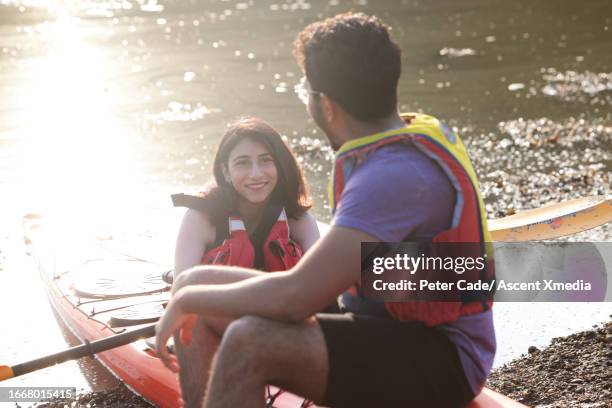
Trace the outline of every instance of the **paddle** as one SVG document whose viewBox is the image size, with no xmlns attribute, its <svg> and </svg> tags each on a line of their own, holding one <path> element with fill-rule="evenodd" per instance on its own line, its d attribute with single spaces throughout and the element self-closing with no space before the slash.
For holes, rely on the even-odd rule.
<svg viewBox="0 0 612 408">
<path fill-rule="evenodd" d="M 489 220 L 488 224 L 493 240 L 504 242 L 542 240 L 552 239 L 585 231 L 612 221 L 612 195 L 605 196 L 601 195 L 581 198 L 548 205 L 535 209 L 522 211 L 514 215 L 494 220 Z"/>
<path fill-rule="evenodd" d="M 82 344 L 57 353 L 12 366 L 8 366 L 0 365 L 0 381 L 6 380 L 44 368 L 70 360 L 77 359 L 128 344 L 137 340 L 155 336 L 155 323 L 147 326 L 134 330 L 111 336 L 89 343 Z"/>
</svg>

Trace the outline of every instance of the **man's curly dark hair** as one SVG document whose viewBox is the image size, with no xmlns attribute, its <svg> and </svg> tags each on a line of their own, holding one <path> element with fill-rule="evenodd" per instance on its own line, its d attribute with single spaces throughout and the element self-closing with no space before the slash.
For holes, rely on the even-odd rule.
<svg viewBox="0 0 612 408">
<path fill-rule="evenodd" d="M 348 12 L 311 24 L 299 33 L 294 43 L 293 53 L 301 69 L 306 76 L 313 90 L 322 92 L 339 104 L 346 112 L 357 119 L 365 121 L 384 118 L 397 109 L 397 85 L 401 72 L 401 50 L 390 34 L 391 29 L 376 17 L 358 13 Z"/>
</svg>

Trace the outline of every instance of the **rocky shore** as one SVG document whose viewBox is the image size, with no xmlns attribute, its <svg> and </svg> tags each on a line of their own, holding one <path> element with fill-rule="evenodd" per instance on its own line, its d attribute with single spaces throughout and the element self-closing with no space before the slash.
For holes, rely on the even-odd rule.
<svg viewBox="0 0 612 408">
<path fill-rule="evenodd" d="M 525 355 L 493 371 L 489 378 L 487 386 L 520 402 L 531 407 L 562 408 L 604 408 L 612 407 L 612 320 L 601 327 L 560 338 L 554 338 L 549 346 L 541 350 L 533 346 L 528 349 Z"/>
<path fill-rule="evenodd" d="M 60 399 L 34 405 L 38 408 L 88 408 L 92 407 L 107 408 L 115 407 L 134 408 L 150 408 L 154 406 L 135 394 L 125 386 L 121 386 L 116 388 L 108 390 L 93 392 L 79 394 L 76 399 Z"/>
</svg>

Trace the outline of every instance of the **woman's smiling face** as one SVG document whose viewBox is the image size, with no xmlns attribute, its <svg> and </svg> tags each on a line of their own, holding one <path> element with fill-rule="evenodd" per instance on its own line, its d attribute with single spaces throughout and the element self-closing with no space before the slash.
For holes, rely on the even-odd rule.
<svg viewBox="0 0 612 408">
<path fill-rule="evenodd" d="M 223 169 L 224 176 L 228 182 L 230 182 L 238 193 L 240 197 L 253 204 L 262 204 L 266 202 L 277 185 L 278 179 L 277 169 L 273 157 L 264 144 L 247 138 L 239 142 L 231 152 L 227 163 L 227 167 Z"/>
</svg>

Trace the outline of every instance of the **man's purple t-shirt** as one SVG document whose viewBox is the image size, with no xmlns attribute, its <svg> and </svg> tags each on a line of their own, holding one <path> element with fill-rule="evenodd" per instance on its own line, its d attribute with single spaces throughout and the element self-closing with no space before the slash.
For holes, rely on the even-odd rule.
<svg viewBox="0 0 612 408">
<path fill-rule="evenodd" d="M 450 226 L 456 198 L 456 193 L 442 169 L 433 161 L 415 147 L 407 144 L 394 144 L 383 147 L 371 154 L 355 169 L 345 186 L 332 224 L 359 230 L 369 234 L 384 242 L 399 242 L 407 238 L 431 238 Z M 456 346 L 467 379 L 474 394 L 478 394 L 483 386 L 492 366 L 496 348 L 492 311 L 462 317 L 454 323 L 436 326 L 439 330 L 443 331 Z M 343 296 L 344 308 L 357 313 L 368 313 L 367 306 L 357 304 L 355 297 Z"/>
</svg>

